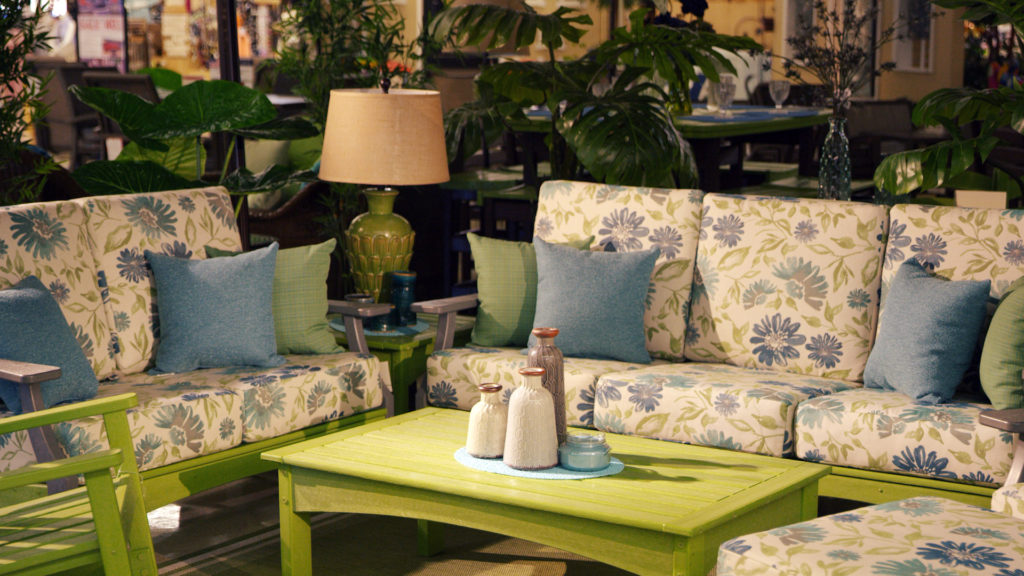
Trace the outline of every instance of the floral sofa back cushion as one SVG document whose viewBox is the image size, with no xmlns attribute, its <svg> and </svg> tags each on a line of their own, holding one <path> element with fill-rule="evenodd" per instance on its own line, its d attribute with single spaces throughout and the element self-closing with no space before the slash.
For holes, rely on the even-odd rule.
<svg viewBox="0 0 1024 576">
<path fill-rule="evenodd" d="M 204 246 L 209 245 L 228 250 L 241 250 L 241 242 L 229 196 L 222 187 L 141 194 L 103 196 L 77 200 L 89 214 L 87 224 L 92 238 L 100 284 L 106 287 L 108 321 L 114 332 L 117 368 L 127 374 L 142 371 L 152 362 L 159 330 L 152 275 L 144 256 L 145 250 L 187 258 L 205 258 Z"/>
<path fill-rule="evenodd" d="M 0 208 L 0 288 L 6 288 L 19 282 L 29 275 L 37 276 L 53 295 L 98 378 L 103 379 L 115 372 L 114 350 L 107 318 L 97 281 L 96 267 L 91 253 L 90 240 L 85 224 L 86 214 L 79 205 L 61 202 L 25 204 Z"/>
<path fill-rule="evenodd" d="M 801 373 L 846 380 L 860 380 L 874 338 L 884 242 L 888 221 L 885 207 L 861 203 L 709 194 L 704 198 L 691 316 L 687 331 L 686 358 L 699 361 L 722 362 L 746 367 Z"/>
<path fill-rule="evenodd" d="M 534 233 L 536 237 L 551 242 L 561 242 L 591 236 L 595 237 L 591 250 L 630 252 L 659 248 L 660 254 L 653 271 L 645 305 L 644 325 L 647 349 L 652 358 L 683 360 L 686 318 L 688 314 L 700 217 L 702 191 L 618 186 L 585 182 L 547 181 L 541 187 Z"/>
</svg>

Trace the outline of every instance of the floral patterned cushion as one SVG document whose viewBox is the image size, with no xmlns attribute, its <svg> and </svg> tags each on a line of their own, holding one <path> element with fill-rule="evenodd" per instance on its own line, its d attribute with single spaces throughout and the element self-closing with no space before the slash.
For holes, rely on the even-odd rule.
<svg viewBox="0 0 1024 576">
<path fill-rule="evenodd" d="M 92 253 L 92 246 L 86 226 L 86 212 L 71 202 L 26 204 L 0 208 L 0 288 L 6 288 L 19 282 L 29 275 L 36 275 L 53 295 L 98 378 L 106 378 L 115 372 L 114 348 L 100 287 L 97 283 L 97 272 Z"/>
<path fill-rule="evenodd" d="M 138 394 L 139 406 L 127 412 L 139 468 L 144 470 L 227 449 L 245 442 L 255 442 L 313 425 L 372 409 L 382 405 L 383 397 L 380 385 L 380 364 L 375 357 L 348 353 L 326 355 L 291 355 L 284 366 L 271 369 L 247 368 L 206 369 L 191 372 L 150 375 L 142 372 L 100 384 L 100 397 L 130 392 Z M 101 449 L 106 445 L 98 416 L 60 425 L 55 432 L 69 454 L 76 455 Z M 9 442 L 11 447 L 0 447 L 0 454 L 17 453 L 23 446 Z"/>
<path fill-rule="evenodd" d="M 793 450 L 792 438 L 794 414 L 799 401 L 848 389 L 856 383 L 812 376 L 751 370 L 723 364 L 679 363 L 641 368 L 635 371 L 606 374 L 600 378 L 596 391 L 595 426 L 605 431 L 776 456 L 792 455 Z"/>
<path fill-rule="evenodd" d="M 130 374 L 142 371 L 151 365 L 159 333 L 152 275 L 143 256 L 144 250 L 188 258 L 205 258 L 205 245 L 230 250 L 240 250 L 241 243 L 230 198 L 222 187 L 212 187 L 159 193 L 101 196 L 72 201 L 84 207 L 88 215 L 87 225 L 91 236 L 100 285 L 105 289 L 107 321 L 114 331 L 114 353 L 119 371 Z"/>
<path fill-rule="evenodd" d="M 811 199 L 792 199 L 710 194 L 704 200 L 691 315 L 686 338 L 686 357 L 692 360 L 727 363 L 747 367 L 817 375 L 829 378 L 860 381 L 874 336 L 884 237 L 888 221 L 885 207 L 870 204 Z"/>
<path fill-rule="evenodd" d="M 506 404 L 513 389 L 520 384 L 519 368 L 527 366 L 527 356 L 519 349 L 502 349 L 470 347 L 436 352 L 427 361 L 427 403 L 433 406 L 468 410 L 481 398 L 477 386 L 484 383 L 497 383 L 503 385 L 503 400 Z M 563 371 L 566 400 L 567 425 L 593 427 L 594 415 L 594 388 L 600 374 L 633 369 L 642 366 L 620 361 L 566 358 Z"/>
<path fill-rule="evenodd" d="M 978 412 L 992 407 L 988 405 L 957 401 L 936 405 L 921 404 L 903 394 L 875 389 L 857 389 L 802 402 L 797 409 L 795 443 L 797 458 L 855 468 L 927 476 L 947 480 L 995 485 L 1005 481 L 1012 459 L 1012 435 L 978 423 Z"/>
<path fill-rule="evenodd" d="M 595 239 L 592 249 L 631 252 L 657 247 L 662 251 L 653 271 L 647 299 L 644 321 L 648 351 L 653 358 L 682 360 L 686 321 L 688 315 L 699 226 L 702 191 L 692 190 L 642 188 L 582 182 L 548 181 L 541 186 L 534 234 L 545 241 L 558 243 L 593 235 Z"/>
<path fill-rule="evenodd" d="M 35 463 L 36 459 L 27 430 L 22 430 L 11 433 L 0 434 L 0 474 Z M 13 412 L 0 410 L 0 418 L 14 416 Z"/>
<path fill-rule="evenodd" d="M 1024 484 L 1012 484 L 998 489 L 993 493 L 991 504 L 992 509 L 1003 514 L 1009 515 L 1019 519 L 1024 520 Z"/>
<path fill-rule="evenodd" d="M 732 539 L 720 545 L 716 570 L 718 576 L 822 574 L 907 576 L 914 575 L 953 576 L 984 574 L 996 576 L 1017 576 L 1024 573 L 1024 521 L 989 510 L 941 498 L 919 497 L 867 507 Z"/>
</svg>

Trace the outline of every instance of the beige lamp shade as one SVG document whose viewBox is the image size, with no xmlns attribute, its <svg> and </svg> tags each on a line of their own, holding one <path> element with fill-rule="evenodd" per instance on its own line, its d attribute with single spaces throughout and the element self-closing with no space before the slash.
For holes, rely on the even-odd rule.
<svg viewBox="0 0 1024 576">
<path fill-rule="evenodd" d="M 438 91 L 394 89 L 387 93 L 377 89 L 336 89 L 331 91 L 323 144 L 319 178 L 329 181 L 381 186 L 427 185 L 449 181 L 440 95 Z"/>
</svg>

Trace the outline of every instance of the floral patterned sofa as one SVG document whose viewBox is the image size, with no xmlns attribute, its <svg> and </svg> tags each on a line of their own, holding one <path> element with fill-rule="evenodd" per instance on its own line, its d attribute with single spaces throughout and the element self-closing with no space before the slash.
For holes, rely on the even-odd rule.
<svg viewBox="0 0 1024 576">
<path fill-rule="evenodd" d="M 863 376 L 889 286 L 901 263 L 914 257 L 948 279 L 991 279 L 991 298 L 999 298 L 1024 272 L 1024 260 L 1011 248 L 1022 242 L 1020 225 L 1024 212 L 910 205 L 884 206 L 861 203 L 701 193 L 697 191 L 621 187 L 579 182 L 553 181 L 541 186 L 534 236 L 553 243 L 594 235 L 592 250 L 634 251 L 657 246 L 662 250 L 653 272 L 645 307 L 644 326 L 650 365 L 609 360 L 565 358 L 566 403 L 569 425 L 830 464 L 834 472 L 819 485 L 822 495 L 876 503 L 923 495 L 942 496 L 983 506 L 1007 479 L 1013 457 L 1013 435 L 978 423 L 979 413 L 992 407 L 976 396 L 959 396 L 949 403 L 926 405 L 898 392 L 864 387 Z M 439 350 L 430 358 L 421 403 L 468 410 L 478 399 L 477 384 L 495 382 L 514 388 L 516 368 L 527 363 L 521 348 L 469 347 Z M 472 297 L 424 307 L 446 314 L 476 303 Z"/>
<path fill-rule="evenodd" d="M 205 245 L 228 250 L 242 249 L 230 198 L 221 187 L 142 194 L 105 196 L 0 208 L 0 287 L 11 286 L 30 274 L 38 277 L 55 298 L 97 376 L 100 397 L 134 391 L 140 404 L 128 413 L 138 466 L 142 472 L 147 510 L 216 485 L 272 468 L 258 457 L 263 450 L 385 416 L 386 372 L 373 355 L 350 352 L 310 355 L 287 355 L 285 364 L 275 368 L 212 368 L 180 373 L 150 374 L 159 338 L 153 279 L 142 252 L 146 250 L 182 257 L 203 258 Z M 105 442 L 98 419 L 86 419 L 55 429 L 56 437 L 70 455 L 97 450 Z M 36 461 L 28 434 L 0 436 L 0 473 Z"/>
</svg>

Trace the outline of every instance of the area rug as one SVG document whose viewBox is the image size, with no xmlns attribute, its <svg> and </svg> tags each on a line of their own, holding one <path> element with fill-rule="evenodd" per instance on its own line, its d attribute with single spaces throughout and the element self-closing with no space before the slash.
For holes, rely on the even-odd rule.
<svg viewBox="0 0 1024 576">
<path fill-rule="evenodd" d="M 551 547 L 523 540 L 455 526 L 445 526 L 445 551 L 430 558 L 419 557 L 416 551 L 416 523 L 414 519 L 352 514 L 317 514 L 312 521 L 313 575 L 397 576 L 402 575 L 440 576 L 619 576 L 628 573 L 601 563 Z M 276 486 L 268 481 L 261 485 L 251 481 L 240 488 L 204 495 L 201 501 L 183 503 L 178 507 L 150 516 L 161 576 L 267 576 L 280 574 L 280 544 L 276 519 Z"/>
</svg>

